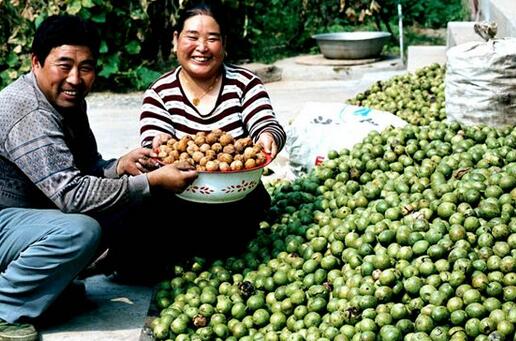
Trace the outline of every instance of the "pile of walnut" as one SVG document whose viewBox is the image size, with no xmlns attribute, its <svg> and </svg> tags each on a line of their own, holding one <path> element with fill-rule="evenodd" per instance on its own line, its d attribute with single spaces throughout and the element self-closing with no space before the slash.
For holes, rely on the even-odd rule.
<svg viewBox="0 0 516 341">
<path fill-rule="evenodd" d="M 235 171 L 254 168 L 266 162 L 265 154 L 262 151 L 262 146 L 253 143 L 250 137 L 235 139 L 229 134 L 217 129 L 208 133 L 204 132 L 198 132 L 194 136 L 186 135 L 179 140 L 172 138 L 165 143 L 159 146 L 158 156 L 163 163 L 170 164 L 186 161 L 195 167 L 198 171 Z"/>
</svg>

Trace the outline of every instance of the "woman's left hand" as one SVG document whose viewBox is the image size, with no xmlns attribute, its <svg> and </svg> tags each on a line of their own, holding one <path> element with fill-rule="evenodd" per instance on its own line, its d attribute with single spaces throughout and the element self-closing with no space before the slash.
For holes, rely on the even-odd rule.
<svg viewBox="0 0 516 341">
<path fill-rule="evenodd" d="M 274 139 L 272 134 L 268 132 L 263 132 L 265 133 L 260 134 L 257 144 L 261 144 L 263 148 L 266 153 L 270 154 L 272 159 L 274 159 L 277 154 L 278 150 L 277 145 Z"/>
</svg>

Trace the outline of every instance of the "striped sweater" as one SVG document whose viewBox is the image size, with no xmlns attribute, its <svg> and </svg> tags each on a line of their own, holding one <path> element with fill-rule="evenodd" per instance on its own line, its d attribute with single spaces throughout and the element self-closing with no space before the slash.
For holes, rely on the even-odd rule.
<svg viewBox="0 0 516 341">
<path fill-rule="evenodd" d="M 270 99 L 262 82 L 258 77 L 246 69 L 230 65 L 224 65 L 222 85 L 215 107 L 209 114 L 205 115 L 200 114 L 187 98 L 178 78 L 181 66 L 163 75 L 145 92 L 143 102 L 140 119 L 140 133 L 142 146 L 147 146 L 151 144 L 153 137 L 160 133 L 167 133 L 178 139 L 187 134 L 192 135 L 200 131 L 208 132 L 217 128 L 229 133 L 235 138 L 251 136 L 255 143 L 262 132 L 270 132 L 273 136 L 280 151 L 286 140 L 285 132 L 277 120 L 273 111 Z"/>
</svg>

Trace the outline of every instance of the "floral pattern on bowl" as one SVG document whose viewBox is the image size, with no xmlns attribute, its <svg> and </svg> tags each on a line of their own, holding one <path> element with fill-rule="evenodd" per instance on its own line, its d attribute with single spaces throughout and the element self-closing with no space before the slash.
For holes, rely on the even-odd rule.
<svg viewBox="0 0 516 341">
<path fill-rule="evenodd" d="M 239 171 L 219 172 L 199 172 L 197 179 L 181 193 L 176 194 L 179 198 L 193 202 L 204 203 L 226 203 L 240 200 L 253 190 L 254 190 L 259 183 L 264 167 L 271 162 L 270 155 L 267 155 L 267 161 L 258 167 L 246 170 Z"/>
</svg>

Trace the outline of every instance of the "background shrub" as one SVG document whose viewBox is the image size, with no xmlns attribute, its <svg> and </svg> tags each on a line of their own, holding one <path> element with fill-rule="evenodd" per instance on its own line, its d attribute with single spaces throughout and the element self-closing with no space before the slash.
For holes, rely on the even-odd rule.
<svg viewBox="0 0 516 341">
<path fill-rule="evenodd" d="M 30 70 L 30 62 L 28 55 L 34 31 L 40 22 L 49 15 L 61 13 L 77 14 L 96 23 L 103 39 L 101 49 L 97 89 L 114 91 L 139 90 L 143 89 L 163 72 L 174 66 L 176 61 L 171 51 L 171 43 L 175 22 L 181 5 L 186 5 L 190 0 L 52 0 L 46 1 L 0 0 L 0 88 L 4 87 L 22 74 Z M 318 52 L 315 42 L 311 37 L 314 33 L 341 31 L 366 30 L 386 30 L 393 33 L 392 46 L 397 45 L 397 1 L 403 2 L 405 25 L 417 25 L 423 27 L 445 27 L 448 20 L 460 20 L 466 13 L 461 5 L 461 0 L 261 0 L 221 0 L 231 13 L 231 20 L 227 39 L 228 61 L 239 63 L 248 61 L 271 62 L 279 58 L 303 53 Z"/>
</svg>

